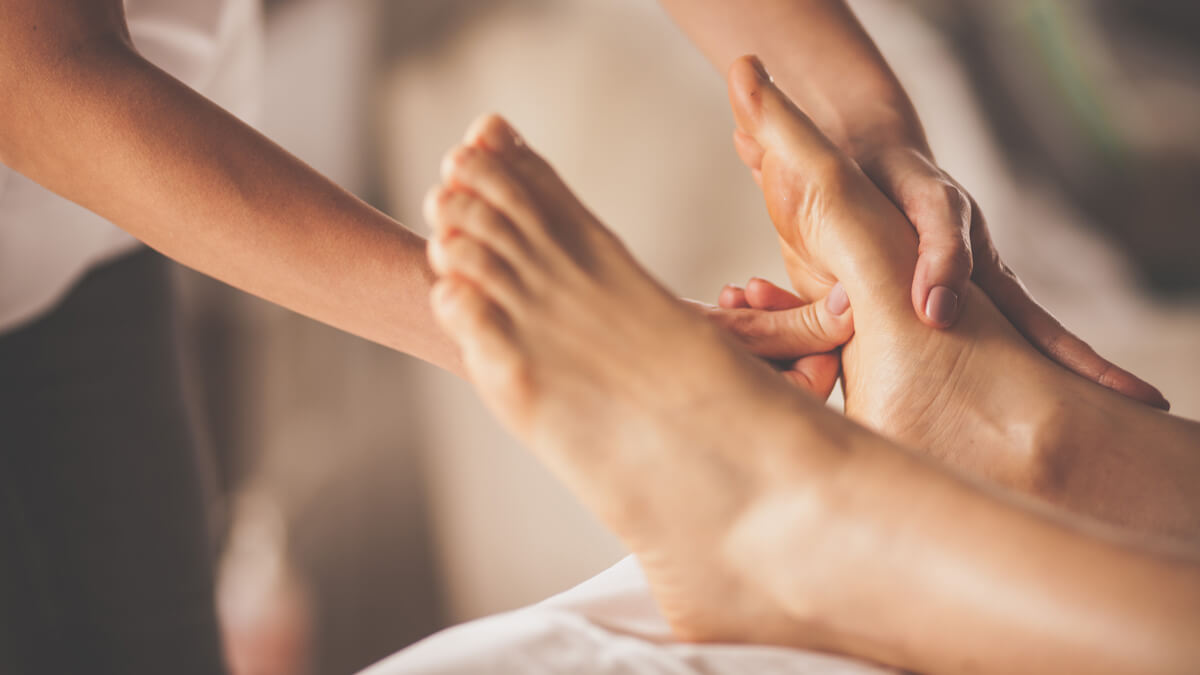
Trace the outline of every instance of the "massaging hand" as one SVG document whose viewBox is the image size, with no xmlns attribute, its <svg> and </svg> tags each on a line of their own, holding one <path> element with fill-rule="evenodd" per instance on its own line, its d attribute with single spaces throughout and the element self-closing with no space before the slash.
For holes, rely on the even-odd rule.
<svg viewBox="0 0 1200 675">
<path fill-rule="evenodd" d="M 763 279 L 751 279 L 745 288 L 726 286 L 719 298 L 719 308 L 694 302 L 713 322 L 725 328 L 746 349 L 773 364 L 788 381 L 823 400 L 828 398 L 836 383 L 840 369 L 839 347 L 849 341 L 854 331 L 852 313 L 847 295 L 839 283 L 825 297 L 811 304 Z"/>
<path fill-rule="evenodd" d="M 1170 405 L 1156 388 L 1100 356 L 1086 343 L 1066 329 L 1032 298 L 1011 269 L 1003 263 L 990 237 L 985 218 L 973 199 L 960 185 L 933 162 L 930 152 L 917 143 L 884 143 L 876 147 L 859 147 L 854 157 L 862 170 L 907 217 L 919 236 L 920 248 L 911 291 L 913 306 L 925 324 L 940 328 L 950 327 L 961 313 L 965 287 L 972 280 L 986 293 L 1006 317 L 1036 348 L 1067 369 L 1131 398 L 1165 410 Z M 748 138 L 734 136 L 738 152 L 749 166 L 754 166 L 761 150 Z M 751 301 L 748 306 L 768 310 Z"/>
<path fill-rule="evenodd" d="M 952 325 L 961 311 L 960 300 L 968 280 L 973 280 L 1032 344 L 1056 362 L 1083 377 L 1152 406 L 1169 410 L 1169 404 L 1156 388 L 1099 356 L 1089 345 L 1071 333 L 1033 299 L 1011 269 L 1003 263 L 991 239 L 984 216 L 971 196 L 933 161 L 927 149 L 901 144 L 860 151 L 855 158 L 862 169 L 908 218 L 919 235 L 919 257 L 912 285 L 912 302 L 919 316 L 929 325 L 942 328 Z"/>
</svg>

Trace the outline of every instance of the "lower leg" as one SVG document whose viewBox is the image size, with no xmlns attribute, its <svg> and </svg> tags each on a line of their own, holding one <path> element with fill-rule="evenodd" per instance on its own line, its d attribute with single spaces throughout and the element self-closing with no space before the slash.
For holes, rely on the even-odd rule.
<svg viewBox="0 0 1200 675">
<path fill-rule="evenodd" d="M 856 336 L 842 351 L 847 415 L 946 464 L 1088 515 L 1150 531 L 1195 537 L 1200 523 L 1200 493 L 1193 488 L 1195 476 L 1200 475 L 1200 426 L 1163 415 L 1076 377 L 1036 352 L 974 285 L 968 287 L 965 312 L 952 330 L 929 329 L 913 314 L 908 294 L 917 251 L 916 236 L 901 214 L 747 58 L 730 69 L 730 96 L 738 123 L 741 152 L 761 183 L 795 283 L 812 294 L 820 294 L 836 279 L 844 285 L 854 309 Z"/>
<path fill-rule="evenodd" d="M 433 299 L 436 313 L 463 351 L 470 375 L 488 404 L 624 538 L 642 561 L 656 598 L 679 635 L 692 639 L 748 641 L 826 648 L 931 672 L 959 672 L 985 659 L 984 672 L 1074 671 L 1147 663 L 1172 666 L 1191 662 L 1200 577 L 1192 561 L 1136 551 L 1129 545 L 1085 535 L 1073 525 L 1038 516 L 931 466 L 784 386 L 767 368 L 745 356 L 667 295 L 569 193 L 556 176 L 498 120 L 488 119 L 451 155 L 445 184 L 430 197 L 431 262 L 441 277 Z M 913 627 L 956 625 L 955 640 Z M 1117 638 L 1148 625 L 1148 634 L 1122 644 Z M 1110 585 L 1125 585 L 1133 591 L 1105 595 Z"/>
</svg>

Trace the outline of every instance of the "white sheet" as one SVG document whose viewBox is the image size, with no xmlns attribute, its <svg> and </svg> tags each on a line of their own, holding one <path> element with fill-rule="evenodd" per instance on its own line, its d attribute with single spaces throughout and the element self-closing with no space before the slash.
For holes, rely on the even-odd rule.
<svg viewBox="0 0 1200 675">
<path fill-rule="evenodd" d="M 367 669 L 359 675 L 448 675 L 494 673 L 601 675 L 769 675 L 778 674 L 827 675 L 877 675 L 891 671 L 849 659 L 790 649 L 733 645 L 696 645 L 675 642 L 651 597 L 644 577 L 635 559 L 629 556 L 604 572 L 574 588 L 535 605 L 450 628 L 420 642 Z"/>
</svg>

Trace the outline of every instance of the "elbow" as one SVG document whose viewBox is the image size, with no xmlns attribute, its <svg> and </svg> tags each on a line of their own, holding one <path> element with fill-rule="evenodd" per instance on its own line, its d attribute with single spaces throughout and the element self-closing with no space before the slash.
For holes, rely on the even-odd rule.
<svg viewBox="0 0 1200 675">
<path fill-rule="evenodd" d="M 0 163 L 17 170 L 30 152 L 36 152 L 47 132 L 60 133 L 52 127 L 60 126 L 74 115 L 71 110 L 84 103 L 83 98 L 127 67 L 141 60 L 126 32 L 118 31 L 72 39 L 48 40 L 33 46 L 29 42 L 0 46 L 0 91 L 5 92 L 0 98 Z"/>
</svg>

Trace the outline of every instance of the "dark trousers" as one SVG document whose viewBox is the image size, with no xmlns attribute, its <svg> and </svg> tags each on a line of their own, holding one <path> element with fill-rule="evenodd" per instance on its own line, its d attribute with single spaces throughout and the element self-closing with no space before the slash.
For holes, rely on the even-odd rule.
<svg viewBox="0 0 1200 675">
<path fill-rule="evenodd" d="M 76 674 L 165 675 L 211 675 L 224 672 L 214 611 L 212 555 L 198 452 L 182 393 L 171 306 L 168 262 L 149 251 L 132 254 L 90 273 L 53 312 L 31 324 L 0 335 L 0 673 L 7 675 Z"/>
</svg>

